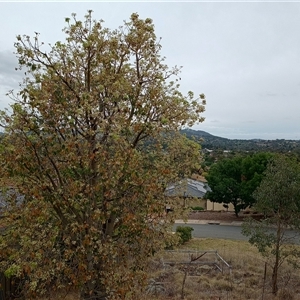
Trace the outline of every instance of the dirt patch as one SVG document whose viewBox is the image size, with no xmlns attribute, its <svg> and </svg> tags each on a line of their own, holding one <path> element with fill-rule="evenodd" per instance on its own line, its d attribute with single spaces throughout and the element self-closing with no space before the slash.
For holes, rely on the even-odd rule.
<svg viewBox="0 0 300 300">
<path fill-rule="evenodd" d="M 239 221 L 243 221 L 245 218 L 250 217 L 254 218 L 257 220 L 263 219 L 261 218 L 264 217 L 260 214 L 250 213 L 245 213 L 241 212 L 237 218 L 234 212 L 218 211 L 219 212 L 211 211 L 200 211 L 198 212 L 191 212 L 189 215 L 188 219 L 195 220 L 213 220 L 230 222 Z"/>
</svg>

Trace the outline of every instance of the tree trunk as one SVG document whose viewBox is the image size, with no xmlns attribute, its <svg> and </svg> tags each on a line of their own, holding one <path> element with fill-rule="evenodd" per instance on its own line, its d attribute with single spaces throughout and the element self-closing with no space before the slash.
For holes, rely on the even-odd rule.
<svg viewBox="0 0 300 300">
<path fill-rule="evenodd" d="M 98 271 L 95 276 L 91 276 L 89 280 L 88 279 L 84 285 L 83 285 L 81 289 L 80 300 L 106 300 L 108 297 L 106 286 L 101 282 L 100 267 L 101 269 L 100 264 L 96 266 L 94 266 L 94 270 L 97 269 Z M 90 264 L 89 266 L 88 265 L 89 269 L 91 268 Z"/>
<path fill-rule="evenodd" d="M 275 295 L 277 295 L 278 289 L 277 281 L 278 275 L 278 273 L 280 254 L 281 228 L 280 219 L 277 223 L 276 241 L 275 256 L 275 262 L 273 267 L 272 278 L 272 293 Z"/>
<path fill-rule="evenodd" d="M 103 279 L 103 275 L 101 271 L 104 271 L 105 266 L 106 262 L 104 262 L 100 257 L 96 264 L 94 260 L 93 245 L 86 245 L 85 249 L 86 253 L 86 263 L 87 271 L 86 275 L 87 279 L 85 283 L 82 285 L 80 299 L 83 300 L 105 300 L 108 298 L 107 289 L 102 280 Z"/>
<path fill-rule="evenodd" d="M 278 289 L 277 283 L 278 271 L 278 262 L 275 262 L 275 264 L 273 268 L 272 279 L 272 293 L 275 295 L 277 295 Z"/>
<path fill-rule="evenodd" d="M 232 203 L 234 207 L 235 216 L 238 217 L 238 214 L 240 210 L 239 210 L 238 206 L 238 202 L 237 201 L 233 201 Z"/>
</svg>

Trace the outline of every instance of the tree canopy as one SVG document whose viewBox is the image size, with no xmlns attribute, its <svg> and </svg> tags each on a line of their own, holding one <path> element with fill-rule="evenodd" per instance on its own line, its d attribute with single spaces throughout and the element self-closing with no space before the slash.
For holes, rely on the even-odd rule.
<svg viewBox="0 0 300 300">
<path fill-rule="evenodd" d="M 176 181 L 180 176 L 184 176 L 199 163 L 199 146 L 178 133 L 181 128 L 203 121 L 205 97 L 202 93 L 198 98 L 190 91 L 186 97 L 179 90 L 178 77 L 180 67 L 168 68 L 160 54 L 161 46 L 155 35 L 153 21 L 148 18 L 142 21 L 136 13 L 118 29 L 112 30 L 105 28 L 102 21 L 93 20 L 90 10 L 82 22 L 78 20 L 75 14 L 66 19 L 66 40 L 45 47 L 38 34 L 31 38 L 27 36 L 18 36 L 15 44 L 20 69 L 25 70 L 25 78 L 17 95 L 11 95 L 14 100 L 10 110 L 1 112 L 1 123 L 5 131 L 1 153 L 1 177 L 13 178 L 14 188 L 25 197 L 21 204 L 11 199 L 6 219 L 9 225 L 0 240 L 1 266 L 7 274 L 26 278 L 26 295 L 49 293 L 53 288 L 64 289 L 71 286 L 80 288 L 82 299 L 97 299 L 133 297 L 135 289 L 141 288 L 145 282 L 147 258 L 163 247 L 169 235 L 166 231 L 173 216 L 163 214 L 165 203 L 164 189 L 167 183 Z"/>
<path fill-rule="evenodd" d="M 239 211 L 253 205 L 255 201 L 252 194 L 260 183 L 263 177 L 263 173 L 271 156 L 271 153 L 257 153 L 246 156 L 238 156 L 231 158 L 226 158 L 219 161 L 212 165 L 208 172 L 206 178 L 211 191 L 206 193 L 206 198 L 218 203 L 233 204 L 237 216 Z"/>
</svg>

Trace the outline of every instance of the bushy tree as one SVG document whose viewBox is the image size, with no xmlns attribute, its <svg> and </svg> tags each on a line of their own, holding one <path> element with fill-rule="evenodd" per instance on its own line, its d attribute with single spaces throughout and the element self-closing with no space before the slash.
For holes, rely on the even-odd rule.
<svg viewBox="0 0 300 300">
<path fill-rule="evenodd" d="M 215 202 L 229 204 L 229 203 L 233 204 L 236 216 L 237 216 L 241 209 L 244 209 L 253 205 L 255 200 L 252 196 L 252 194 L 261 181 L 263 176 L 263 173 L 272 154 L 266 153 L 258 153 L 247 156 L 236 156 L 232 158 L 226 158 L 219 161 L 212 165 L 206 176 L 207 181 L 211 191 L 207 193 L 205 197 Z"/>
<path fill-rule="evenodd" d="M 297 162 L 286 157 L 277 155 L 273 159 L 269 164 L 266 171 L 265 176 L 256 190 L 253 195 L 256 200 L 255 209 L 259 212 L 263 213 L 266 217 L 263 221 L 257 221 L 250 219 L 244 223 L 242 231 L 244 235 L 249 236 L 249 242 L 257 247 L 260 252 L 271 260 L 272 270 L 272 291 L 275 295 L 278 290 L 278 271 L 285 260 L 298 267 L 300 266 L 300 250 L 292 244 L 299 239 L 300 219 L 300 168 Z"/>
<path fill-rule="evenodd" d="M 214 202 L 223 203 L 227 204 L 232 203 L 234 207 L 237 216 L 240 209 L 239 204 L 241 203 L 240 194 L 241 170 L 241 157 L 237 157 L 233 159 L 224 159 L 211 166 L 207 175 L 206 178 L 211 191 L 207 192 L 205 196 L 208 200 L 209 199 Z"/>
<path fill-rule="evenodd" d="M 273 154 L 266 152 L 260 152 L 251 155 L 247 155 L 242 159 L 241 172 L 241 199 L 251 207 L 255 202 L 255 198 L 253 197 L 253 193 L 260 184 L 264 176 L 264 173 L 270 160 L 273 158 Z"/>
<path fill-rule="evenodd" d="M 83 21 L 78 21 L 75 14 L 66 19 L 66 40 L 50 46 L 50 52 L 44 50 L 38 34 L 32 39 L 27 36 L 18 36 L 15 46 L 21 69 L 25 69 L 26 77 L 11 107 L 12 112 L 2 111 L 2 126 L 6 129 L 1 152 L 1 176 L 13 178 L 15 189 L 25 197 L 21 204 L 11 199 L 7 216 L 8 226 L 0 244 L 1 267 L 8 274 L 26 278 L 26 290 L 29 295 L 48 292 L 49 287 L 57 288 L 80 287 L 81 299 L 97 299 L 133 297 L 134 289 L 142 286 L 146 276 L 144 269 L 147 264 L 147 257 L 164 247 L 166 231 L 173 215 L 164 216 L 164 190 L 167 183 L 177 181 L 179 175 L 183 176 L 200 161 L 198 145 L 179 134 L 180 128 L 204 121 L 200 114 L 204 111 L 205 99 L 203 93 L 196 99 L 191 91 L 185 97 L 180 91 L 177 76 L 180 70 L 176 67 L 169 69 L 160 55 L 161 46 L 154 33 L 154 26 L 151 19 L 141 20 L 137 14 L 132 14 L 130 20 L 116 30 L 104 29 L 102 21 L 94 21 L 90 10 Z"/>
<path fill-rule="evenodd" d="M 191 227 L 187 226 L 177 226 L 176 229 L 176 233 L 179 235 L 180 239 L 180 243 L 183 244 L 187 242 L 192 239 L 192 231 L 195 230 Z"/>
</svg>

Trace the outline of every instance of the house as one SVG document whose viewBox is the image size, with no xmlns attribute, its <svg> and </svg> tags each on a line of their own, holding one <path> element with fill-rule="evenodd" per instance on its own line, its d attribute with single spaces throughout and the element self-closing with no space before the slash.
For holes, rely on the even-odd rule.
<svg viewBox="0 0 300 300">
<path fill-rule="evenodd" d="M 210 190 L 209 186 L 204 182 L 188 178 L 187 179 L 183 179 L 176 183 L 172 184 L 167 187 L 165 191 L 165 195 L 170 196 L 177 196 L 187 198 L 199 198 L 197 199 L 203 198 L 206 193 L 206 192 Z"/>
<path fill-rule="evenodd" d="M 165 193 L 166 196 L 174 197 L 175 196 L 183 198 L 183 205 L 187 207 L 187 199 L 189 199 L 188 202 L 188 206 L 200 206 L 206 209 L 206 200 L 202 200 L 207 191 L 211 190 L 210 189 L 206 182 L 201 181 L 189 178 L 187 178 L 179 181 L 175 183 L 171 184 L 166 188 Z"/>
<path fill-rule="evenodd" d="M 226 203 L 224 206 L 224 203 L 213 202 L 207 199 L 206 202 L 206 210 L 215 211 L 227 211 L 234 212 L 234 208 L 233 204 L 230 203 L 226 205 Z"/>
<path fill-rule="evenodd" d="M 207 183 L 205 179 L 201 179 L 197 177 L 198 180 L 189 178 L 180 180 L 180 181 L 170 185 L 166 187 L 165 194 L 167 196 L 173 197 L 175 196 L 183 198 L 183 206 L 202 206 L 205 210 L 218 211 L 224 211 L 222 210 L 230 211 L 234 211 L 234 208 L 232 204 L 225 205 L 225 206 L 221 203 L 213 202 L 209 200 L 203 199 L 206 192 L 211 190 Z M 194 175 L 193 178 L 196 178 Z"/>
</svg>

